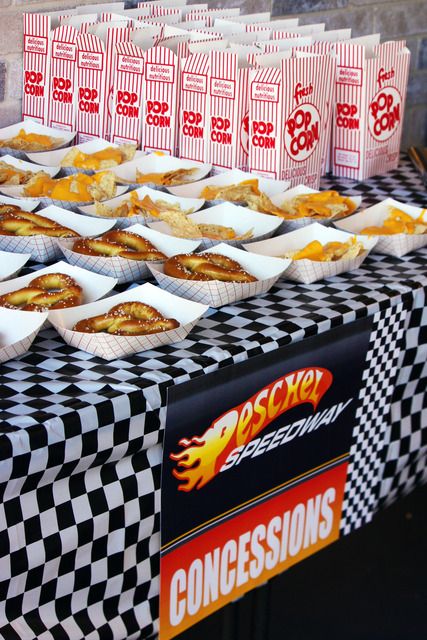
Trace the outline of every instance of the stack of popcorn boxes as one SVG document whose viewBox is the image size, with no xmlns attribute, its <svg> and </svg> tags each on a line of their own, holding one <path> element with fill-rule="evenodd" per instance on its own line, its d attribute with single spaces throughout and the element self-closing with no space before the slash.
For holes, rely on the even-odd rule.
<svg viewBox="0 0 427 640">
<path fill-rule="evenodd" d="M 125 10 L 123 3 L 84 6 L 74 11 L 24 15 L 24 71 L 23 116 L 59 129 L 76 130 L 78 143 L 100 137 L 116 143 L 132 142 L 146 152 L 156 151 L 211 164 L 215 173 L 236 167 L 263 176 L 318 188 L 320 176 L 330 169 L 335 175 L 360 180 L 395 168 L 398 163 L 410 57 L 404 41 L 380 43 L 379 34 L 351 40 L 350 29 L 326 31 L 324 23 L 298 26 L 298 18 L 270 21 L 268 12 L 241 16 L 238 9 L 209 9 L 207 3 L 186 6 L 185 0 L 142 2 L 135 9 Z"/>
</svg>

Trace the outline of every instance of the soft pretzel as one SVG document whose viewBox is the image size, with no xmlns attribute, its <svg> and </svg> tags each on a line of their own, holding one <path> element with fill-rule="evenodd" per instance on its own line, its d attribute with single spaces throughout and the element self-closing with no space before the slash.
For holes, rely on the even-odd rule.
<svg viewBox="0 0 427 640">
<path fill-rule="evenodd" d="M 73 328 L 74 331 L 89 333 L 97 333 L 102 332 L 122 336 L 151 334 L 176 328 L 180 325 L 175 319 L 165 318 L 158 310 L 151 306 L 144 303 L 131 301 L 119 304 L 113 307 L 106 313 L 79 321 Z"/>
<path fill-rule="evenodd" d="M 257 279 L 244 270 L 239 263 L 224 255 L 212 253 L 204 253 L 202 254 L 178 254 L 167 260 L 164 265 L 164 273 L 172 277 L 189 280 L 200 280 L 204 281 L 217 280 L 232 282 L 253 282 Z"/>
<path fill-rule="evenodd" d="M 104 234 L 101 238 L 79 240 L 74 243 L 73 247 L 73 251 L 87 255 L 110 257 L 118 256 L 124 258 L 134 260 L 146 260 L 150 261 L 157 260 L 164 260 L 168 257 L 158 250 L 152 243 L 139 235 L 123 230 L 114 230 Z"/>
<path fill-rule="evenodd" d="M 0 210 L 0 235 L 32 236 L 37 235 L 44 235 L 52 237 L 79 237 L 78 233 L 71 229 L 59 224 L 55 221 L 32 212 L 27 212 L 17 208 L 17 210 L 7 211 L 5 212 Z"/>
<path fill-rule="evenodd" d="M 42 311 L 52 309 L 57 309 L 66 308 L 79 305 L 82 301 L 82 288 L 76 283 L 74 279 L 67 275 L 62 273 L 49 273 L 37 277 L 30 282 L 28 286 L 5 294 L 0 297 L 0 306 L 27 311 Z"/>
</svg>

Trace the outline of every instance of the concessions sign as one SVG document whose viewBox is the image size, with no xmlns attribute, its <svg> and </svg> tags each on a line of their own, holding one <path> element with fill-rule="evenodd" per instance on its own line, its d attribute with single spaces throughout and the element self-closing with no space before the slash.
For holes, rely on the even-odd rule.
<svg viewBox="0 0 427 640">
<path fill-rule="evenodd" d="M 279 573 L 338 539 L 349 456 L 360 392 L 365 383 L 363 376 L 372 323 L 370 318 L 335 329 L 333 342 L 327 333 L 170 388 L 164 447 L 162 486 L 160 640 L 172 638 L 203 618 Z"/>
</svg>

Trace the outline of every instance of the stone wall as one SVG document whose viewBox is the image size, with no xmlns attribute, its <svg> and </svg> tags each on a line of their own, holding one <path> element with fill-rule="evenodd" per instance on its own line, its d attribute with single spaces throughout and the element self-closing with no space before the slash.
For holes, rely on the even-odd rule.
<svg viewBox="0 0 427 640">
<path fill-rule="evenodd" d="M 325 22 L 328 29 L 351 27 L 354 36 L 380 32 L 384 39 L 397 38 L 405 38 L 412 53 L 410 77 L 405 121 L 403 146 L 427 144 L 427 0 L 225 0 L 209 2 L 210 7 L 240 7 L 243 13 L 271 10 L 275 18 L 297 14 L 300 18 L 300 24 L 319 22 Z M 20 119 L 20 104 L 22 85 L 21 79 L 22 71 L 22 12 L 74 7 L 76 3 L 68 0 L 0 0 L 0 127 Z M 89 4 L 97 0 L 79 0 L 79 5 Z M 201 0 L 190 0 L 190 4 Z"/>
</svg>

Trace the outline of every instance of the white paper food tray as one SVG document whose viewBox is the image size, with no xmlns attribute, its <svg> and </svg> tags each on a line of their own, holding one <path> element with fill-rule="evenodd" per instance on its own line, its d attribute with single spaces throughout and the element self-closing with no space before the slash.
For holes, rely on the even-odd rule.
<svg viewBox="0 0 427 640">
<path fill-rule="evenodd" d="M 41 171 L 45 172 L 52 177 L 55 177 L 59 172 L 61 167 L 52 165 L 42 167 L 34 162 L 29 162 L 20 158 L 8 154 L 0 156 L 0 161 L 4 162 L 23 171 L 29 171 L 35 174 Z M 4 186 L 8 186 L 7 183 L 3 183 Z"/>
<path fill-rule="evenodd" d="M 67 310 L 59 310 L 51 313 L 53 325 L 66 343 L 78 349 L 86 351 L 109 361 L 145 351 L 151 349 L 156 349 L 164 345 L 179 342 L 185 338 L 200 318 L 208 310 L 207 306 L 179 298 L 149 283 L 140 286 L 98 302 Z M 91 334 L 73 331 L 73 327 L 80 320 L 108 312 L 114 306 L 125 301 L 139 301 L 153 306 L 166 317 L 176 319 L 181 325 L 175 329 L 150 335 L 132 336 L 117 336 L 104 333 Z"/>
<path fill-rule="evenodd" d="M 40 200 L 34 198 L 30 199 L 18 199 L 13 197 L 9 197 L 0 194 L 0 206 L 4 204 L 8 204 L 16 206 L 20 208 L 25 211 L 32 211 L 36 209 L 40 204 Z"/>
<path fill-rule="evenodd" d="M 13 253 L 5 251 L 0 251 L 0 281 L 3 281 L 15 277 L 26 263 L 31 258 L 31 254 L 17 253 Z"/>
<path fill-rule="evenodd" d="M 60 258 L 62 254 L 58 242 L 59 238 L 51 237 L 46 235 L 28 236 L 14 236 L 2 235 L 0 231 L 0 249 L 7 251 L 22 253 L 29 253 L 33 261 L 40 262 L 48 262 Z M 114 219 L 95 219 L 72 212 L 54 205 L 51 205 L 37 212 L 37 213 L 75 231 L 82 237 L 92 237 L 101 235 L 113 227 L 115 223 Z"/>
<path fill-rule="evenodd" d="M 244 181 L 255 179 L 258 180 L 259 190 L 270 197 L 286 190 L 289 186 L 289 182 L 260 177 L 260 176 L 236 169 L 233 169 L 199 181 L 195 183 L 191 183 L 179 186 L 167 188 L 169 192 L 177 196 L 184 197 L 200 197 L 204 188 L 208 186 L 221 186 L 238 184 Z M 220 201 L 211 201 L 211 204 L 216 204 Z"/>
<path fill-rule="evenodd" d="M 27 312 L 0 307 L 0 364 L 18 357 L 28 351 L 36 336 L 46 321 L 48 314 L 36 312 Z"/>
<path fill-rule="evenodd" d="M 291 251 L 300 250 L 312 241 L 317 240 L 323 244 L 333 241 L 347 242 L 353 235 L 316 223 L 314 223 L 303 228 L 260 242 L 243 245 L 248 252 L 264 256 L 282 256 Z M 284 277 L 295 282 L 309 284 L 349 271 L 358 269 L 377 242 L 373 239 L 366 236 L 356 236 L 357 240 L 361 241 L 366 249 L 360 256 L 352 259 L 344 259 L 328 262 L 319 262 L 305 259 L 299 260 L 291 260 L 288 268 Z"/>
<path fill-rule="evenodd" d="M 143 279 L 151 275 L 147 265 L 147 261 L 139 260 L 131 260 L 120 257 L 114 257 L 90 256 L 81 254 L 72 250 L 74 239 L 61 239 L 58 244 L 68 262 L 91 271 L 116 278 L 118 283 L 135 282 Z M 195 251 L 199 245 L 199 241 L 174 238 L 139 224 L 135 224 L 125 230 L 139 235 L 147 239 L 160 251 L 168 257 L 178 254 Z"/>
<path fill-rule="evenodd" d="M 27 275 L 16 278 L 0 283 L 0 296 L 27 286 L 34 279 L 39 276 L 50 273 L 63 273 L 72 277 L 83 290 L 83 304 L 93 302 L 107 295 L 117 283 L 116 279 L 102 275 L 96 274 L 76 266 L 71 265 L 64 261 L 60 261 Z M 53 313 L 50 310 L 48 314 Z"/>
<path fill-rule="evenodd" d="M 51 165 L 60 167 L 63 173 L 68 175 L 75 173 L 79 173 L 93 174 L 94 170 L 85 170 L 74 167 L 61 167 L 62 160 L 74 147 L 85 153 L 89 154 L 97 152 L 109 147 L 118 148 L 120 145 L 108 141 L 103 139 L 96 139 L 70 147 L 58 149 L 53 151 L 29 153 L 27 155 L 32 162 L 38 163 L 44 167 L 47 165 Z M 136 150 L 134 159 L 141 157 L 145 153 L 139 150 Z"/>
<path fill-rule="evenodd" d="M 359 233 L 365 228 L 371 226 L 381 226 L 389 214 L 391 207 L 399 209 L 403 211 L 415 219 L 420 217 L 425 209 L 406 204 L 390 198 L 387 199 L 344 220 L 337 221 L 334 225 L 338 228 L 351 233 Z M 373 237 L 378 239 L 373 252 L 397 257 L 401 257 L 412 251 L 418 249 L 427 245 L 427 233 L 421 234 L 401 234 L 367 236 L 363 235 L 362 237 Z M 427 211 L 423 219 L 427 223 Z"/>
<path fill-rule="evenodd" d="M 237 235 L 242 235 L 252 229 L 253 233 L 253 237 L 246 240 L 223 240 L 204 238 L 200 239 L 200 249 L 206 249 L 210 248 L 221 242 L 233 246 L 240 247 L 244 243 L 261 240 L 271 237 L 281 224 L 281 219 L 274 216 L 264 214 L 253 211 L 245 207 L 239 206 L 229 202 L 224 202 L 220 204 L 187 216 L 192 222 L 203 224 L 216 224 L 233 228 Z M 168 224 L 163 221 L 148 223 L 148 226 L 161 232 L 171 234 L 171 230 Z"/>
<path fill-rule="evenodd" d="M 252 255 L 240 249 L 221 243 L 208 250 L 213 253 L 219 253 L 235 260 L 249 273 L 257 278 L 256 282 L 248 283 L 224 282 L 215 280 L 211 281 L 194 281 L 175 278 L 164 274 L 163 265 L 148 265 L 151 271 L 161 287 L 177 295 L 214 307 L 219 307 L 265 293 L 270 289 L 289 265 L 291 261 L 277 258 L 269 258 Z"/>
<path fill-rule="evenodd" d="M 285 233 L 291 231 L 313 224 L 315 222 L 324 225 L 328 225 L 332 223 L 334 219 L 333 217 L 318 218 L 312 217 L 308 217 L 294 218 L 290 217 L 283 220 L 278 232 Z M 319 191 L 308 187 L 304 185 L 297 185 L 297 186 L 271 198 L 272 201 L 276 206 L 281 207 L 286 203 L 290 201 L 295 197 L 301 195 L 313 193 L 319 193 Z M 361 196 L 344 196 L 350 198 L 354 203 L 357 209 L 360 205 L 362 200 Z"/>
<path fill-rule="evenodd" d="M 60 200 L 47 197 L 42 197 L 34 198 L 25 196 L 24 193 L 25 185 L 19 186 L 2 187 L 0 184 L 0 192 L 9 197 L 20 199 L 31 202 L 36 201 L 44 207 L 47 207 L 53 204 L 61 208 L 73 211 L 89 204 L 87 201 L 79 202 Z M 125 193 L 128 189 L 128 187 L 119 185 L 116 188 L 116 197 Z"/>
<path fill-rule="evenodd" d="M 0 128 L 0 140 L 3 140 L 15 137 L 22 128 L 27 133 L 34 133 L 51 136 L 53 138 L 57 138 L 62 140 L 62 142 L 51 149 L 65 147 L 69 145 L 76 135 L 76 132 L 69 132 L 42 125 L 37 122 L 27 118 L 26 120 L 10 125 L 6 127 Z M 9 154 L 18 158 L 27 158 L 27 152 L 16 150 L 9 147 L 0 147 L 0 155 Z"/>
<path fill-rule="evenodd" d="M 118 180 L 122 180 L 126 184 L 130 184 L 138 186 L 147 186 L 156 189 L 164 189 L 163 185 L 157 185 L 150 183 L 138 184 L 136 178 L 136 173 L 148 174 L 155 173 L 163 173 L 180 169 L 196 169 L 195 173 L 191 176 L 191 181 L 187 184 L 191 184 L 196 181 L 200 180 L 209 174 L 212 168 L 211 164 L 204 163 L 183 159 L 161 154 L 155 152 L 111 169 L 116 176 Z"/>
<path fill-rule="evenodd" d="M 183 198 L 174 196 L 168 193 L 150 188 L 144 186 L 111 199 L 102 203 L 114 210 L 117 207 L 122 203 L 130 199 L 131 193 L 136 192 L 140 201 L 147 195 L 155 202 L 159 200 L 169 202 L 173 205 L 178 204 L 183 211 L 189 210 L 198 211 L 205 203 L 204 199 L 190 198 Z M 144 225 L 149 221 L 153 221 L 158 220 L 151 216 L 146 216 L 136 215 L 138 216 L 120 217 L 115 218 L 117 228 L 126 228 L 134 224 L 140 224 Z M 83 214 L 99 218 L 103 218 L 96 214 L 96 204 L 79 207 L 79 209 Z"/>
</svg>

